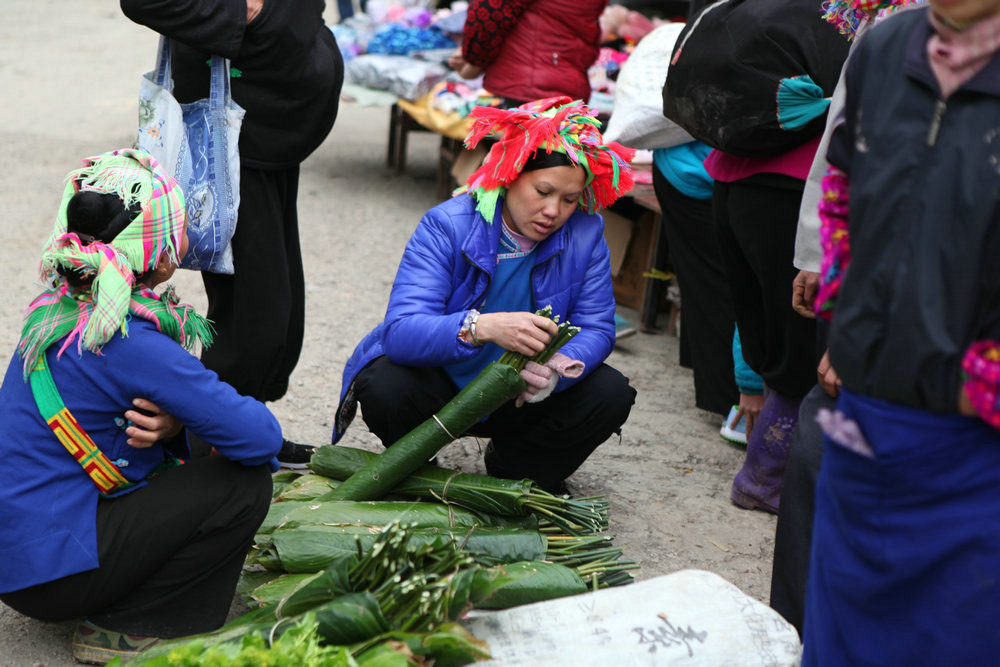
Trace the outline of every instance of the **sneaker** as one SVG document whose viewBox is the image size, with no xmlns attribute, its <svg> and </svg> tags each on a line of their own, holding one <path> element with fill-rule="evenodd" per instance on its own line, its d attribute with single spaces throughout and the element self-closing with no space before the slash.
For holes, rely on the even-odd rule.
<svg viewBox="0 0 1000 667">
<path fill-rule="evenodd" d="M 730 428 L 730 424 L 739 410 L 738 406 L 733 405 L 720 430 L 720 435 L 725 439 L 733 443 L 747 445 L 746 428 L 746 416 L 743 415 L 735 428 Z"/>
<path fill-rule="evenodd" d="M 75 659 L 83 663 L 103 665 L 117 657 L 127 660 L 162 641 L 160 638 L 126 634 L 103 629 L 87 621 L 82 621 L 76 628 L 72 642 L 72 652 Z"/>
<path fill-rule="evenodd" d="M 615 325 L 615 329 L 616 341 L 630 336 L 636 334 L 638 330 L 636 326 L 624 318 L 615 313 L 614 317 Z"/>
<path fill-rule="evenodd" d="M 311 446 L 299 444 L 285 439 L 277 456 L 277 460 L 282 468 L 296 470 L 307 468 L 315 448 Z"/>
</svg>

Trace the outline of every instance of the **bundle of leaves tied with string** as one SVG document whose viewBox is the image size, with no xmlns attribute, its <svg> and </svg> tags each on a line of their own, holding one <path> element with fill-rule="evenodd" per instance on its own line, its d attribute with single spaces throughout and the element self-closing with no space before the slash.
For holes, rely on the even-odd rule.
<svg viewBox="0 0 1000 667">
<path fill-rule="evenodd" d="M 391 488 L 392 494 L 463 507 L 476 512 L 511 517 L 533 515 L 538 519 L 540 528 L 544 533 L 549 525 L 572 535 L 586 535 L 608 530 L 608 501 L 602 496 L 569 498 L 554 495 L 541 489 L 529 479 L 511 480 L 482 475 L 462 473 L 423 463 Z M 325 445 L 316 449 L 309 464 L 313 471 L 332 480 L 349 480 L 384 456 L 353 447 Z M 347 482 L 342 482 L 336 489 L 318 497 L 320 502 L 337 499 L 336 492 Z"/>
<path fill-rule="evenodd" d="M 331 559 L 325 567 L 309 575 L 287 575 L 263 585 L 257 598 L 261 606 L 214 632 L 164 642 L 149 649 L 130 664 L 167 658 L 156 664 L 202 664 L 195 659 L 188 662 L 173 662 L 171 652 L 194 653 L 196 658 L 212 648 L 227 644 L 243 644 L 249 636 L 262 664 L 278 664 L 268 660 L 269 649 L 280 644 L 280 637 L 304 620 L 313 623 L 319 645 L 344 647 L 347 655 L 338 654 L 338 665 L 462 665 L 489 657 L 488 647 L 455 624 L 462 614 L 513 579 L 503 571 L 484 568 L 446 539 L 416 544 L 410 537 L 415 526 L 395 521 L 383 527 L 375 539 L 366 546 L 355 540 L 350 550 Z"/>
<path fill-rule="evenodd" d="M 580 330 L 563 321 L 544 349 L 531 356 L 508 351 L 498 360 L 491 363 L 436 414 L 415 428 L 340 484 L 327 498 L 335 500 L 374 500 L 382 497 L 401 481 L 434 456 L 445 446 L 507 402 L 515 398 L 525 390 L 526 384 L 519 373 L 530 360 L 543 365 Z M 546 306 L 535 313 L 552 319 L 552 306 Z"/>
</svg>

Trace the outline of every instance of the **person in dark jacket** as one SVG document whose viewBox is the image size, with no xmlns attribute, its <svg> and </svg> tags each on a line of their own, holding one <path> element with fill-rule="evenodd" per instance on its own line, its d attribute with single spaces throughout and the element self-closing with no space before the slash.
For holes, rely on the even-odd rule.
<svg viewBox="0 0 1000 667">
<path fill-rule="evenodd" d="M 521 374 L 528 386 L 524 393 L 469 430 L 468 434 L 493 438 L 484 460 L 491 476 L 532 479 L 544 489 L 561 492 L 564 480 L 626 421 L 636 392 L 620 372 L 603 363 L 614 347 L 614 306 L 609 255 L 598 210 L 631 189 L 630 150 L 615 144 L 605 146 L 587 106 L 558 97 L 511 110 L 474 108 L 475 122 L 468 142 L 473 148 L 483 136 L 497 129 L 504 134 L 466 184 L 467 191 L 427 212 L 408 243 L 393 284 L 385 319 L 361 341 L 346 365 L 333 442 L 343 436 L 359 401 L 367 426 L 387 447 L 434 414 L 487 365 L 507 350 L 530 355 L 543 349 L 557 328 L 553 321 L 532 311 L 551 305 L 553 315 L 582 329 L 545 366 L 530 362 Z"/>
<path fill-rule="evenodd" d="M 297 200 L 300 163 L 324 141 L 335 121 L 343 79 L 343 63 L 336 41 L 322 19 L 323 0 L 176 0 L 121 0 L 122 11 L 131 19 L 172 39 L 172 67 L 176 98 L 182 103 L 208 97 L 210 68 L 205 64 L 212 53 L 231 59 L 233 100 L 246 110 L 240 137 L 240 208 L 233 242 L 234 275 L 202 273 L 208 300 L 208 318 L 214 322 L 218 335 L 214 345 L 203 353 L 203 363 L 243 394 L 264 401 L 276 401 L 286 393 L 290 375 L 298 362 L 304 335 L 304 279 L 298 231 Z M 281 461 L 301 464 L 309 455 L 305 448 L 287 443 Z"/>
<path fill-rule="evenodd" d="M 167 289 L 158 295 L 151 290 L 170 278 L 187 247 L 184 197 L 176 183 L 146 152 L 123 150 L 89 158 L 69 177 L 53 234 L 42 256 L 42 279 L 49 287 L 28 306 L 20 342 L 0 387 L 0 451 L 6 474 L 0 497 L 0 601 L 19 612 L 44 621 L 79 620 L 72 648 L 77 660 L 102 664 L 115 656 L 128 657 L 158 640 L 209 631 L 225 622 L 249 545 L 269 506 L 274 457 L 283 442 L 279 423 L 262 403 L 238 394 L 184 348 L 211 343 L 210 324 Z M 185 429 L 212 441 L 219 455 L 189 461 Z"/>
<path fill-rule="evenodd" d="M 828 359 L 842 384 L 836 412 L 823 417 L 826 442 L 817 488 L 805 616 L 803 664 L 993 664 L 1000 649 L 993 621 L 1000 587 L 1000 284 L 1000 212 L 997 165 L 1000 152 L 1000 0 L 929 0 L 929 6 L 902 12 L 870 30 L 847 64 L 844 119 L 831 139 L 820 207 L 823 253 L 817 309 L 831 319 Z"/>
<path fill-rule="evenodd" d="M 588 70 L 597 58 L 601 34 L 599 19 L 608 2 L 603 0 L 474 0 L 469 3 L 461 51 L 452 56 L 449 63 L 463 77 L 472 79 L 484 73 L 483 87 L 492 94 L 505 99 L 504 106 L 516 106 L 532 100 L 565 95 L 574 99 L 589 100 L 591 92 Z"/>
</svg>

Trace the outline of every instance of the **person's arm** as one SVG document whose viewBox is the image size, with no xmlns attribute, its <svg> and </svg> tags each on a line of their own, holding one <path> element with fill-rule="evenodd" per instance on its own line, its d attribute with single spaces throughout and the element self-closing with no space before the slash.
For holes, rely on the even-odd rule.
<svg viewBox="0 0 1000 667">
<path fill-rule="evenodd" d="M 255 399 L 243 396 L 170 338 L 161 334 L 135 332 L 134 342 L 120 348 L 118 352 L 132 372 L 128 378 L 122 378 L 124 391 L 152 403 L 158 413 L 165 413 L 213 446 L 222 456 L 247 465 L 258 465 L 271 461 L 282 445 L 281 426 L 267 407 Z M 149 407 L 145 402 L 134 407 Z"/>
<path fill-rule="evenodd" d="M 571 325 L 580 327 L 580 332 L 562 348 L 561 353 L 570 359 L 582 362 L 585 367 L 583 373 L 575 377 L 561 377 L 555 389 L 557 393 L 572 386 L 598 368 L 613 351 L 615 344 L 614 312 L 615 307 L 609 250 L 602 233 L 598 233 L 591 248 L 585 271 L 574 287 L 576 291 L 570 301 L 570 310 L 564 317 Z M 580 226 L 590 221 L 580 219 Z M 567 225 L 577 222 L 571 218 Z M 542 308 L 548 304 L 538 303 Z"/>
<path fill-rule="evenodd" d="M 732 347 L 732 353 L 734 364 L 734 377 L 739 393 L 739 401 L 738 410 L 729 424 L 729 428 L 735 428 L 741 418 L 746 417 L 746 435 L 750 434 L 761 411 L 764 403 L 763 388 L 763 380 L 746 362 L 743 356 L 741 341 L 738 330 L 734 326 L 734 333 Z"/>
<path fill-rule="evenodd" d="M 468 359 L 478 353 L 479 347 L 458 337 L 469 310 L 450 312 L 446 310 L 455 288 L 454 279 L 460 263 L 468 262 L 461 253 L 461 237 L 441 207 L 435 207 L 424 215 L 406 246 L 394 279 L 385 316 L 382 343 L 386 354 L 394 363 L 418 367 L 439 366 Z"/>
<path fill-rule="evenodd" d="M 120 0 L 121 9 L 128 18 L 161 34 L 199 50 L 234 59 L 239 53 L 247 24 L 260 11 L 264 0 Z"/>
<path fill-rule="evenodd" d="M 488 67 L 498 55 L 505 39 L 527 7 L 531 4 L 533 0 L 470 0 L 464 28 L 461 57 L 464 65 L 473 66 L 482 70 Z"/>
</svg>

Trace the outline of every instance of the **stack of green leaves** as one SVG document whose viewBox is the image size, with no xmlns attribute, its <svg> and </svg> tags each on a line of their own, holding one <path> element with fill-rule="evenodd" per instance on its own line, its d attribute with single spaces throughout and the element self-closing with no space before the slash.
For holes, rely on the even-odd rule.
<svg viewBox="0 0 1000 667">
<path fill-rule="evenodd" d="M 456 505 L 482 513 L 506 516 L 521 516 L 532 514 L 568 533 L 585 535 L 605 531 L 608 527 L 608 504 L 604 497 L 569 498 L 556 496 L 541 489 L 530 480 L 511 480 L 457 472 L 429 465 L 421 465 L 391 488 L 391 494 Z M 336 480 L 347 480 L 381 456 L 361 449 L 342 446 L 324 445 L 315 450 L 309 467 L 320 475 Z M 319 501 L 338 500 L 334 492 L 318 497 Z"/>
<path fill-rule="evenodd" d="M 238 653 L 226 644 L 246 645 L 248 654 L 265 648 L 250 635 L 262 638 L 269 650 L 278 644 L 279 638 L 300 623 L 315 623 L 316 643 L 326 646 L 344 646 L 354 658 L 377 649 L 382 653 L 388 644 L 401 642 L 405 650 L 442 664 L 461 665 L 489 656 L 485 648 L 453 624 L 466 611 L 512 579 L 501 571 L 484 568 L 445 539 L 416 546 L 408 539 L 412 527 L 394 522 L 385 527 L 367 549 L 357 543 L 355 550 L 336 559 L 321 571 L 305 576 L 280 578 L 263 586 L 259 597 L 262 606 L 214 632 L 159 644 L 142 654 L 133 664 L 145 664 L 184 647 L 182 652 L 206 655 L 214 648 L 223 654 Z M 276 664 L 263 660 L 255 664 Z M 203 664 L 167 662 L 163 664 Z"/>
</svg>

